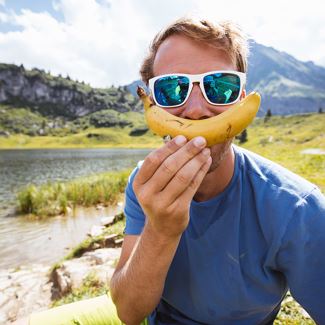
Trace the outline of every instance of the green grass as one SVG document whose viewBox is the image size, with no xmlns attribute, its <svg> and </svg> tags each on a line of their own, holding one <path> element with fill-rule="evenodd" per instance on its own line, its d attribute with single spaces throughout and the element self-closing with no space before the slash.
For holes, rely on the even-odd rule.
<svg viewBox="0 0 325 325">
<path fill-rule="evenodd" d="M 60 182 L 48 183 L 40 186 L 30 185 L 19 192 L 17 196 L 18 204 L 18 212 L 22 214 L 31 214 L 40 217 L 47 217 L 67 213 L 69 208 L 73 208 L 76 206 L 92 206 L 98 204 L 103 204 L 108 205 L 116 203 L 119 197 L 124 191 L 130 171 L 131 170 L 116 172 L 108 172 L 81 178 L 67 182 Z"/>
<path fill-rule="evenodd" d="M 23 108 L 12 108 L 8 106 L 4 105 L 0 105 L 0 129 L 3 130 L 12 132 L 16 133 L 20 133 L 28 135 L 36 135 L 38 129 L 40 129 L 47 119 L 40 115 L 39 113 L 30 111 L 29 109 Z"/>
<path fill-rule="evenodd" d="M 130 127 L 121 128 L 116 127 L 114 128 L 88 128 L 76 134 L 71 134 L 64 136 L 31 136 L 20 134 L 16 134 L 12 135 L 8 138 L 0 137 L 0 149 L 25 149 L 66 148 L 153 148 L 158 146 L 162 143 L 161 139 L 150 132 L 142 136 L 130 136 L 129 133 L 134 128 Z"/>
<path fill-rule="evenodd" d="M 303 314 L 301 306 L 294 300 L 289 291 L 286 296 L 281 305 L 281 308 L 274 323 L 274 325 L 302 325 L 300 324 L 307 325 L 315 325 L 316 323 L 311 319 Z"/>
<path fill-rule="evenodd" d="M 241 146 L 259 154 L 273 161 L 278 163 L 301 176 L 314 183 L 325 193 L 325 155 L 317 154 L 303 154 L 302 151 L 306 149 L 317 148 L 325 151 L 325 133 L 324 129 L 325 121 L 325 114 L 306 114 L 304 115 L 296 115 L 283 117 L 279 116 L 274 116 L 264 124 L 264 119 L 256 119 L 254 123 L 248 128 L 248 141 Z"/>
</svg>

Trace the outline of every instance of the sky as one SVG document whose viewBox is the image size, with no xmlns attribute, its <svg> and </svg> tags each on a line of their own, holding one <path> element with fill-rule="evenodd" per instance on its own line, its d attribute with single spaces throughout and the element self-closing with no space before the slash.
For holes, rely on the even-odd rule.
<svg viewBox="0 0 325 325">
<path fill-rule="evenodd" d="M 7 63 L 22 64 L 28 69 L 36 67 L 50 72 L 54 75 L 70 76 L 74 80 L 84 81 L 94 87 L 105 87 L 125 85 L 139 79 L 139 68 L 142 60 L 147 52 L 150 41 L 163 27 L 181 16 L 190 15 L 215 21 L 224 20 L 232 20 L 239 24 L 249 36 L 259 43 L 284 51 L 303 61 L 310 61 L 325 67 L 325 6 L 322 0 L 274 0 L 270 1 L 250 0 L 112 0 L 0 0 L 0 62 Z"/>
</svg>

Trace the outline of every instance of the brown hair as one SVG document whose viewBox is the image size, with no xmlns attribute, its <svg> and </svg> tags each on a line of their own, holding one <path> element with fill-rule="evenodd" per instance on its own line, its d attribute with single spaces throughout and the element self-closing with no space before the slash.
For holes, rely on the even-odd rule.
<svg viewBox="0 0 325 325">
<path fill-rule="evenodd" d="M 140 73 L 143 81 L 147 84 L 149 79 L 153 77 L 153 65 L 157 51 L 162 42 L 172 35 L 179 34 L 186 36 L 193 40 L 203 42 L 218 49 L 226 51 L 232 61 L 238 70 L 245 73 L 247 70 L 248 44 L 246 35 L 242 31 L 239 26 L 229 21 L 225 21 L 215 24 L 206 20 L 197 20 L 185 17 L 177 20 L 158 33 L 153 40 L 149 48 L 149 54 L 144 59 L 140 69 Z"/>
</svg>

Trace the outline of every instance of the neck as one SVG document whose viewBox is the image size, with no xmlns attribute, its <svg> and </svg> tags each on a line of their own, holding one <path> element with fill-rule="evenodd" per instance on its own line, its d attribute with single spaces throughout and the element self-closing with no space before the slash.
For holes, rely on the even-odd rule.
<svg viewBox="0 0 325 325">
<path fill-rule="evenodd" d="M 194 200 L 198 202 L 206 201 L 210 199 L 223 192 L 232 179 L 234 173 L 235 161 L 235 155 L 232 146 L 230 145 L 219 165 L 213 170 L 207 173 L 196 193 L 194 196 Z"/>
</svg>

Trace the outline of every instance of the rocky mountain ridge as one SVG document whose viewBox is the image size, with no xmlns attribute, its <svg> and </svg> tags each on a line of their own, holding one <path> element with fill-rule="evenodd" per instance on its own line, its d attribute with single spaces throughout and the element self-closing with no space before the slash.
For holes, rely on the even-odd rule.
<svg viewBox="0 0 325 325">
<path fill-rule="evenodd" d="M 265 114 L 266 110 L 270 109 L 273 114 L 283 115 L 313 112 L 317 112 L 320 108 L 325 106 L 325 68 L 314 64 L 313 62 L 303 62 L 297 59 L 285 52 L 278 51 L 272 47 L 268 47 L 250 40 L 250 53 L 247 78 L 247 92 L 254 90 L 261 92 L 262 98 L 262 109 L 261 113 Z"/>
<path fill-rule="evenodd" d="M 62 116 L 72 120 L 101 110 L 114 110 L 120 113 L 131 111 L 141 111 L 142 107 L 137 97 L 135 97 L 124 87 L 112 87 L 103 89 L 97 88 L 92 88 L 84 83 L 71 80 L 68 75 L 66 78 L 61 76 L 55 77 L 43 70 L 38 69 L 26 70 L 23 65 L 19 66 L 11 64 L 0 64 L 0 103 L 15 107 L 27 107 L 34 111 L 38 112 L 45 116 Z"/>
</svg>

